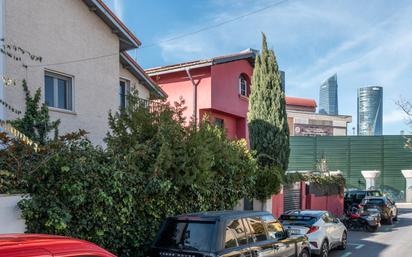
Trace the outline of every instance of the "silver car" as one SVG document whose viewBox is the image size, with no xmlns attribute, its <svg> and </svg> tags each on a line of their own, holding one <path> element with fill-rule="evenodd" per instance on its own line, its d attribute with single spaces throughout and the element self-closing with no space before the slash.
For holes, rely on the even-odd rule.
<svg viewBox="0 0 412 257">
<path fill-rule="evenodd" d="M 333 217 L 329 212 L 321 210 L 295 210 L 283 213 L 279 219 L 290 235 L 306 235 L 310 244 L 311 253 L 322 257 L 326 257 L 329 255 L 329 251 L 336 248 L 343 250 L 347 248 L 347 230 L 343 223 L 338 219 Z"/>
</svg>

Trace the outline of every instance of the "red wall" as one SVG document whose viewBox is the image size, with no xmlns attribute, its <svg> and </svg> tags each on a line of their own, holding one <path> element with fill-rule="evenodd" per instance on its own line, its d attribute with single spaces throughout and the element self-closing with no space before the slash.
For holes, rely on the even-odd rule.
<svg viewBox="0 0 412 257">
<path fill-rule="evenodd" d="M 175 101 L 179 102 L 181 97 L 185 100 L 185 104 L 187 108 L 184 113 L 187 121 L 189 121 L 193 114 L 193 86 L 187 75 L 186 71 L 182 71 L 180 72 L 170 73 L 152 77 L 168 95 L 168 100 L 172 105 Z M 207 109 L 211 107 L 211 67 L 206 67 L 202 68 L 191 70 L 191 75 L 197 85 L 197 104 L 198 108 L 197 113 L 199 119 L 200 116 L 199 109 Z"/>
<path fill-rule="evenodd" d="M 284 211 L 284 202 L 283 189 L 279 194 L 275 195 L 272 196 L 272 213 L 277 219 Z"/>
<path fill-rule="evenodd" d="M 305 206 L 309 209 L 316 210 L 327 210 L 331 213 L 335 215 L 337 217 L 341 217 L 344 213 L 343 209 L 344 203 L 343 195 L 318 196 L 312 195 L 308 195 L 307 198 L 307 206 Z"/>
</svg>

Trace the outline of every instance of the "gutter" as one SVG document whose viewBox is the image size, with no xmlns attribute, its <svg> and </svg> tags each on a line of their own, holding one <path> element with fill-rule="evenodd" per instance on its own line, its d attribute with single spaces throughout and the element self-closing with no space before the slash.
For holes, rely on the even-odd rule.
<svg viewBox="0 0 412 257">
<path fill-rule="evenodd" d="M 5 36 L 5 0 L 0 0 L 0 38 L 4 38 Z M 0 76 L 4 76 L 5 74 L 5 58 L 4 54 L 0 54 Z M 4 86 L 3 79 L 1 79 L 0 82 L 0 99 L 4 99 Z M 4 120 L 5 118 L 4 107 L 1 103 L 0 106 L 0 120 Z"/>
<path fill-rule="evenodd" d="M 193 113 L 194 125 L 197 126 L 197 85 L 194 81 L 191 75 L 190 70 L 191 69 L 187 68 L 185 70 L 189 78 L 192 83 L 193 87 L 192 91 L 193 93 Z"/>
<path fill-rule="evenodd" d="M 151 72 L 150 70 L 145 70 L 147 71 L 145 72 L 151 76 L 161 75 L 171 73 L 183 71 L 200 68 L 211 66 L 213 63 L 214 62 L 210 61 L 205 63 L 195 65 L 185 66 L 184 66 L 180 68 L 174 68 L 169 70 L 159 71 L 156 72 L 156 71 Z"/>
</svg>

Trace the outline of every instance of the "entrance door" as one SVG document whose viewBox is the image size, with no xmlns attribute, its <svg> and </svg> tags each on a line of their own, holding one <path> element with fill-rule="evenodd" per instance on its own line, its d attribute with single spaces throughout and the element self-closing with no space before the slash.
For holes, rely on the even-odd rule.
<svg viewBox="0 0 412 257">
<path fill-rule="evenodd" d="M 284 194 L 284 211 L 288 211 L 292 210 L 301 209 L 301 187 L 299 182 L 289 185 L 285 185 L 283 190 Z"/>
</svg>

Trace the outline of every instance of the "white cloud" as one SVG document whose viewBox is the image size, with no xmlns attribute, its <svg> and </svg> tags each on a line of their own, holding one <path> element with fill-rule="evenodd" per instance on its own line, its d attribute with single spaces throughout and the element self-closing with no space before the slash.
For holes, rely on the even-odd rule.
<svg viewBox="0 0 412 257">
<path fill-rule="evenodd" d="M 405 122 L 407 117 L 406 116 L 404 112 L 399 110 L 394 110 L 388 114 L 383 116 L 383 122 L 385 125 L 393 123 L 404 122 Z"/>
<path fill-rule="evenodd" d="M 368 85 L 379 85 L 384 87 L 384 108 L 387 127 L 392 132 L 404 125 L 392 99 L 401 93 L 406 99 L 412 99 L 412 91 L 407 89 L 412 85 L 410 74 L 412 67 L 412 35 L 410 31 L 412 24 L 411 12 L 412 4 L 406 0 L 390 4 L 384 1 L 376 1 L 372 6 L 369 2 L 349 1 L 291 1 L 260 13 L 180 40 L 165 42 L 160 45 L 162 55 L 166 63 L 172 63 L 216 56 L 236 52 L 249 47 L 260 48 L 260 32 L 263 31 L 267 34 L 269 45 L 273 47 L 277 55 L 280 67 L 286 71 L 287 94 L 318 99 L 318 89 L 321 81 L 337 71 L 340 91 L 340 113 L 352 115 L 356 125 L 356 88 Z M 225 2 L 216 0 L 216 11 L 206 16 L 204 24 L 190 24 L 182 30 L 169 31 L 163 39 L 169 38 L 230 19 L 250 10 L 255 10 L 272 2 L 264 0 L 255 2 L 236 0 Z"/>
</svg>

